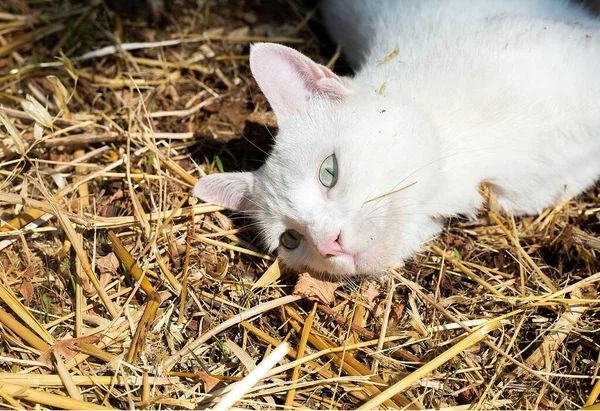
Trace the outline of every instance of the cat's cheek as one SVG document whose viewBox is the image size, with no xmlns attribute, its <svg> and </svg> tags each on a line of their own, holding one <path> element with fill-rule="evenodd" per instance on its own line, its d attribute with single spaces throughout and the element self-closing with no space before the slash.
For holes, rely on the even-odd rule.
<svg viewBox="0 0 600 411">
<path fill-rule="evenodd" d="M 306 250 L 302 249 L 302 245 L 296 249 L 292 250 L 288 250 L 281 246 L 278 247 L 278 257 L 281 262 L 285 268 L 294 272 L 298 272 L 306 269 L 312 267 L 310 260 L 306 254 Z"/>
</svg>

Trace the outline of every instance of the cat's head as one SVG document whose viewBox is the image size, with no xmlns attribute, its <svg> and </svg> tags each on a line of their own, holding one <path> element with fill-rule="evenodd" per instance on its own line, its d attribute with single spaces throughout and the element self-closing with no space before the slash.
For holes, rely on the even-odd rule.
<svg viewBox="0 0 600 411">
<path fill-rule="evenodd" d="M 255 79 L 270 103 L 278 120 L 279 130 L 272 152 L 261 168 L 254 172 L 219 173 L 200 178 L 192 194 L 204 200 L 233 210 L 246 211 L 256 222 L 265 245 L 270 252 L 277 249 L 282 263 L 294 269 L 304 269 L 341 276 L 382 272 L 386 267 L 411 255 L 438 228 L 429 205 L 439 185 L 436 162 L 439 157 L 439 144 L 427 119 L 410 101 L 395 93 L 381 92 L 381 84 L 361 84 L 357 81 L 336 76 L 332 71 L 290 48 L 274 44 L 256 44 L 251 48 L 250 65 Z"/>
</svg>

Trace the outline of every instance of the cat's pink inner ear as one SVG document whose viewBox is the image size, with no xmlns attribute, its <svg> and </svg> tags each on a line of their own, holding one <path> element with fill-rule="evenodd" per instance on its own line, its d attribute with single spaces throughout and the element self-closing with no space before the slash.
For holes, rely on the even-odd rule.
<svg viewBox="0 0 600 411">
<path fill-rule="evenodd" d="M 281 118 L 299 113 L 310 98 L 316 95 L 336 100 L 341 100 L 346 96 L 347 91 L 343 80 L 326 67 L 316 63 L 301 53 L 289 47 L 270 43 L 259 43 L 252 46 L 250 54 L 250 64 L 252 72 L 259 86 L 271 105 L 276 115 Z"/>
<path fill-rule="evenodd" d="M 216 204 L 231 210 L 240 211 L 244 211 L 248 210 L 251 203 L 249 199 L 252 191 L 253 181 L 253 174 L 249 172 L 232 172 L 230 173 L 219 173 L 208 175 L 197 181 L 193 189 L 193 196 L 197 197 L 206 202 Z"/>
</svg>

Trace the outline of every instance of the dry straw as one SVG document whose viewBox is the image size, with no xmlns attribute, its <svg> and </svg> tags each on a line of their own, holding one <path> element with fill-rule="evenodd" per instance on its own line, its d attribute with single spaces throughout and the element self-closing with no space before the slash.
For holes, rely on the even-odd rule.
<svg viewBox="0 0 600 411">
<path fill-rule="evenodd" d="M 115 14 L 98 0 L 60 10 L 49 2 L 9 1 L 0 14 L 0 407 L 70 409 L 371 409 L 600 409 L 599 283 L 600 279 L 600 190 L 596 187 L 534 217 L 516 218 L 499 211 L 489 187 L 481 187 L 489 205 L 476 220 L 454 220 L 414 258 L 389 271 L 388 279 L 352 278 L 341 288 L 312 279 L 321 293 L 309 301 L 301 285 L 294 296 L 295 279 L 273 255 L 263 253 L 252 221 L 189 197 L 193 184 L 205 174 L 248 168 L 269 148 L 276 121 L 250 75 L 247 45 L 258 40 L 290 44 L 335 70 L 344 70 L 341 48 L 326 48 L 318 29 L 318 12 L 297 1 L 261 2 L 178 2 L 159 26 Z M 384 65 L 402 58 L 401 48 L 379 56 Z"/>
</svg>

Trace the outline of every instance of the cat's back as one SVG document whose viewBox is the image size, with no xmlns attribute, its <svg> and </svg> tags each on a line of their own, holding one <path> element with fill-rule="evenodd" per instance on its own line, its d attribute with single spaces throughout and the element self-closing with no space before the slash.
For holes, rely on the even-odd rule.
<svg viewBox="0 0 600 411">
<path fill-rule="evenodd" d="M 485 33 L 492 38 L 495 34 L 493 29 L 501 25 L 505 35 L 509 29 L 518 34 L 521 27 L 529 29 L 545 30 L 554 23 L 558 25 L 571 25 L 570 29 L 558 28 L 568 33 L 575 25 L 579 28 L 600 28 L 600 23 L 579 5 L 567 0 L 440 0 L 382 0 L 376 1 L 350 0 L 321 0 L 320 7 L 323 20 L 333 40 L 341 45 L 346 57 L 355 69 L 371 58 L 380 58 L 396 48 L 401 48 L 404 53 L 412 50 L 439 47 L 445 49 L 454 42 L 467 41 L 475 34 Z"/>
</svg>

